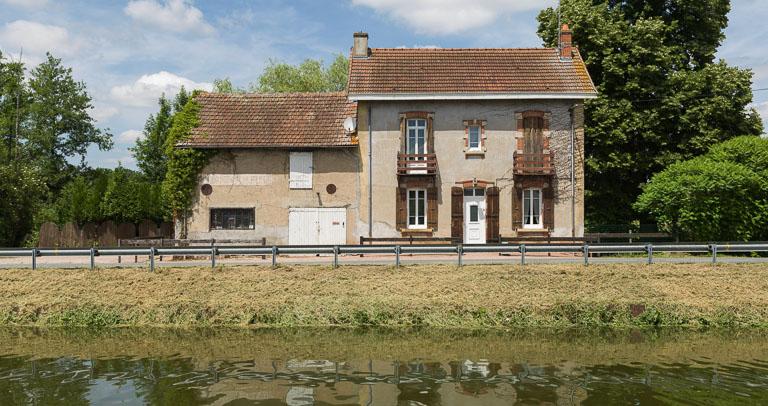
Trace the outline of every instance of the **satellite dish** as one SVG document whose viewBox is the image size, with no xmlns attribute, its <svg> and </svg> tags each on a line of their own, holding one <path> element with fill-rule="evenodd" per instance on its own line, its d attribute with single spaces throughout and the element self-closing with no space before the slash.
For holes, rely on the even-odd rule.
<svg viewBox="0 0 768 406">
<path fill-rule="evenodd" d="M 347 117 L 344 121 L 343 126 L 346 133 L 351 133 L 355 132 L 357 123 L 356 124 L 356 119 L 352 117 Z"/>
</svg>

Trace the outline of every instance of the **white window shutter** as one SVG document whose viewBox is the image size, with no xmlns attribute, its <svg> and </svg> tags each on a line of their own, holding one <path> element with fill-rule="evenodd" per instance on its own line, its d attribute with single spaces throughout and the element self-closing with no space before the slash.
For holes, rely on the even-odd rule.
<svg viewBox="0 0 768 406">
<path fill-rule="evenodd" d="M 292 189 L 312 189 L 312 168 L 313 158 L 311 152 L 290 152 L 290 163 L 289 186 Z"/>
</svg>

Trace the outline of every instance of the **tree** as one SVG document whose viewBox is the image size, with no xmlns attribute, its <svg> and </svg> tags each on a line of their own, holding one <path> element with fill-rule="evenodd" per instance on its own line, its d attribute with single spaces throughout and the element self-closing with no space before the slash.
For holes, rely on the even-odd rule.
<svg viewBox="0 0 768 406">
<path fill-rule="evenodd" d="M 166 159 L 163 148 L 172 124 L 172 110 L 171 103 L 163 94 L 158 101 L 159 111 L 154 115 L 150 115 L 145 124 L 144 131 L 144 137 L 137 139 L 135 146 L 130 148 L 139 168 L 147 177 L 150 181 L 160 183 L 164 179 L 166 170 Z"/>
<path fill-rule="evenodd" d="M 651 214 L 666 231 L 676 233 L 683 238 L 697 241 L 718 240 L 744 240 L 768 238 L 768 228 L 764 227 L 768 219 L 768 140 L 753 136 L 746 136 L 733 139 L 713 147 L 708 154 L 670 165 L 667 169 L 655 175 L 645 186 L 635 205 L 636 210 Z"/>
<path fill-rule="evenodd" d="M 321 60 L 308 59 L 297 66 L 271 61 L 262 74 L 259 79 L 258 85 L 251 85 L 251 89 L 258 92 L 267 93 L 302 92 L 326 92 L 341 91 L 346 88 L 348 73 L 348 59 L 342 55 L 338 55 L 332 64 L 326 68 Z"/>
<path fill-rule="evenodd" d="M 598 98 L 586 102 L 585 166 L 586 208 L 589 223 L 628 223 L 642 215 L 631 209 L 644 183 L 654 174 L 676 162 L 706 153 L 710 146 L 738 135 L 756 135 L 762 133 L 762 124 L 756 110 L 747 108 L 752 99 L 750 71 L 728 66 L 724 61 L 714 62 L 715 51 L 723 39 L 730 5 L 728 0 L 631 0 L 619 2 L 607 0 L 562 0 L 560 8 L 561 20 L 570 24 L 574 40 L 598 89 Z M 556 9 L 548 8 L 539 13 L 539 34 L 546 46 L 556 46 L 558 38 L 558 14 Z"/>
<path fill-rule="evenodd" d="M 34 215 L 41 205 L 41 198 L 46 192 L 45 182 L 35 167 L 24 161 L 13 164 L 0 163 L 0 246 L 10 247 L 17 246 L 26 239 L 33 225 Z"/>
<path fill-rule="evenodd" d="M 160 185 L 148 182 L 140 175 L 119 165 L 112 173 L 100 204 L 100 210 L 105 218 L 118 222 L 126 222 L 137 223 L 145 219 L 160 220 L 162 216 L 162 205 L 159 192 Z"/>
<path fill-rule="evenodd" d="M 233 85 L 229 78 L 225 78 L 223 79 L 215 79 L 213 82 L 213 93 L 234 94 L 241 94 L 246 92 L 245 89 L 239 88 Z"/>
<path fill-rule="evenodd" d="M 72 76 L 72 70 L 63 66 L 60 60 L 47 53 L 47 59 L 33 70 L 29 81 L 30 99 L 28 121 L 25 140 L 29 158 L 35 161 L 53 192 L 58 191 L 72 173 L 74 168 L 67 159 L 80 157 L 80 168 L 84 167 L 84 160 L 89 146 L 95 145 L 103 151 L 112 148 L 112 135 L 95 127 L 95 123 L 89 112 L 92 108 L 91 99 L 86 90 L 84 83 L 75 81 Z"/>
</svg>

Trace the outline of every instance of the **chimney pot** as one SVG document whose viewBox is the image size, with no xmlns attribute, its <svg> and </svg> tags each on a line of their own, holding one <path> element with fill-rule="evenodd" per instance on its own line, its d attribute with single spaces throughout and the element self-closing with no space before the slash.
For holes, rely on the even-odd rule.
<svg viewBox="0 0 768 406">
<path fill-rule="evenodd" d="M 352 56 L 356 58 L 367 58 L 369 49 L 368 46 L 368 34 L 364 32 L 355 32 L 353 35 L 353 43 Z"/>
<path fill-rule="evenodd" d="M 572 38 L 572 32 L 569 28 L 568 24 L 563 24 L 560 31 L 560 41 L 559 39 L 560 47 L 560 59 L 573 59 Z"/>
</svg>

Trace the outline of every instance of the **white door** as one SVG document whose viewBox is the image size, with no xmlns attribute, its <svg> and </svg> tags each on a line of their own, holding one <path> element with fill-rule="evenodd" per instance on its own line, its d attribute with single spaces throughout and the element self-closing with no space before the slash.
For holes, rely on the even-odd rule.
<svg viewBox="0 0 768 406">
<path fill-rule="evenodd" d="M 464 243 L 469 244 L 482 244 L 486 243 L 486 230 L 485 211 L 486 207 L 485 200 L 485 189 L 464 189 Z"/>
<path fill-rule="evenodd" d="M 289 211 L 289 245 L 342 245 L 346 243 L 346 208 L 291 208 Z"/>
</svg>

